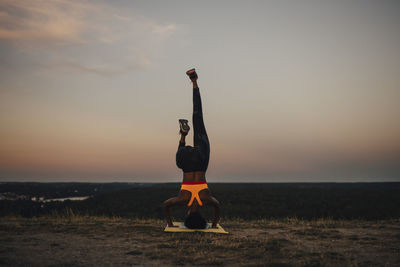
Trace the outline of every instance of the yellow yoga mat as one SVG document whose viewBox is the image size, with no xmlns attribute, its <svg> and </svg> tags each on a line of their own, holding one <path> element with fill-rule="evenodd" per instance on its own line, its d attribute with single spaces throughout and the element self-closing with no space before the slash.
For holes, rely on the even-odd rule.
<svg viewBox="0 0 400 267">
<path fill-rule="evenodd" d="M 207 232 L 223 234 L 228 234 L 228 232 L 226 232 L 218 223 L 217 226 L 219 228 L 211 228 L 211 224 L 209 222 L 208 224 L 208 228 L 206 229 L 190 229 L 186 228 L 182 222 L 173 222 L 173 225 L 178 227 L 170 227 L 167 225 L 164 230 L 164 232 Z"/>
</svg>

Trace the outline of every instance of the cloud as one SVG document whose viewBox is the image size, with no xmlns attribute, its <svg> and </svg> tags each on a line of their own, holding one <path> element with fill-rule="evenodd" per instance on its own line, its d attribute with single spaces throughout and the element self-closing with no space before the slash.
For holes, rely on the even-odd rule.
<svg viewBox="0 0 400 267">
<path fill-rule="evenodd" d="M 99 2 L 68 0 L 54 0 L 50 1 L 42 0 L 33 1 L 11 0 L 0 1 L 0 44 L 7 44 L 13 52 L 23 50 L 25 55 L 35 55 L 33 61 L 40 57 L 41 62 L 37 62 L 38 66 L 53 68 L 54 67 L 93 73 L 100 75 L 114 75 L 135 70 L 146 69 L 152 65 L 163 48 L 163 44 L 178 30 L 178 26 L 171 23 L 162 24 L 142 14 L 138 14 L 134 9 L 126 10 Z M 23 58 L 25 65 L 30 58 Z M 14 61 L 18 61 L 16 58 L 18 53 L 15 53 Z"/>
<path fill-rule="evenodd" d="M 168 25 L 154 25 L 153 28 L 152 32 L 160 36 L 165 37 L 171 34 L 176 31 L 176 25 L 170 24 Z"/>
<path fill-rule="evenodd" d="M 145 59 L 139 62 L 133 63 L 131 65 L 127 65 L 119 66 L 107 64 L 99 65 L 93 65 L 87 64 L 77 61 L 61 60 L 58 62 L 47 64 L 40 64 L 40 66 L 46 69 L 50 69 L 64 71 L 69 71 L 86 72 L 95 74 L 103 76 L 108 76 L 110 77 L 126 73 L 130 71 L 135 71 L 142 70 L 146 63 Z M 151 64 L 148 61 L 147 65 Z"/>
<path fill-rule="evenodd" d="M 84 25 L 83 17 L 92 7 L 86 4 L 73 1 L 56 0 L 51 2 L 45 1 L 30 1 L 10 0 L 0 2 L 0 39 L 12 41 L 50 42 L 59 43 L 78 43 L 82 42 L 81 35 Z"/>
</svg>

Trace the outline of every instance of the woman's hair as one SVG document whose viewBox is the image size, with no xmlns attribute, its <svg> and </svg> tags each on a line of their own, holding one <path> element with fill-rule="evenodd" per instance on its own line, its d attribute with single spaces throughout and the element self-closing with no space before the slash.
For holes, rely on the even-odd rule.
<svg viewBox="0 0 400 267">
<path fill-rule="evenodd" d="M 191 212 L 186 218 L 184 224 L 187 228 L 192 229 L 205 229 L 207 225 L 207 223 L 205 219 L 203 218 L 199 212 Z"/>
</svg>

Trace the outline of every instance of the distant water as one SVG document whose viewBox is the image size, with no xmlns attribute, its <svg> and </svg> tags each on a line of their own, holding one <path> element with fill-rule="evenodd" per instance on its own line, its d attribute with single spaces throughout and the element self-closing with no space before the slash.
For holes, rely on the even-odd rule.
<svg viewBox="0 0 400 267">
<path fill-rule="evenodd" d="M 81 197 L 73 197 L 61 198 L 45 199 L 42 201 L 40 202 L 47 202 L 58 201 L 62 202 L 68 200 L 75 201 L 79 201 L 84 200 L 89 198 L 91 196 L 83 196 Z"/>
</svg>

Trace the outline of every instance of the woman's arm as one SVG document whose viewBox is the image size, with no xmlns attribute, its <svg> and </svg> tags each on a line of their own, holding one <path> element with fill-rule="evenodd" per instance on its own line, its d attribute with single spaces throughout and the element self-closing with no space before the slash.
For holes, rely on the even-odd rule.
<svg viewBox="0 0 400 267">
<path fill-rule="evenodd" d="M 214 208 L 214 214 L 212 222 L 212 228 L 217 228 L 217 225 L 219 221 L 220 217 L 220 204 L 218 200 L 216 198 L 212 197 L 209 199 L 211 200 L 210 203 Z"/>
<path fill-rule="evenodd" d="M 179 197 L 174 197 L 167 200 L 163 203 L 163 207 L 166 220 L 169 227 L 173 227 L 172 219 L 171 218 L 169 209 L 170 207 L 175 205 L 179 205 L 181 201 Z"/>
</svg>

